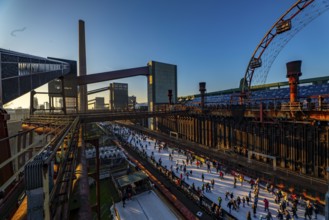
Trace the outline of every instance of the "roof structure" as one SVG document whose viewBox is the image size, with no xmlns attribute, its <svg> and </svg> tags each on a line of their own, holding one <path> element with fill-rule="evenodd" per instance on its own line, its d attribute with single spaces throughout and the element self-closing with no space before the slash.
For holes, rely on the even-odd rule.
<svg viewBox="0 0 329 220">
<path fill-rule="evenodd" d="M 133 183 L 138 182 L 147 178 L 149 177 L 144 173 L 145 172 L 140 171 L 127 175 L 125 175 L 116 179 L 120 188 L 124 187 Z"/>
</svg>

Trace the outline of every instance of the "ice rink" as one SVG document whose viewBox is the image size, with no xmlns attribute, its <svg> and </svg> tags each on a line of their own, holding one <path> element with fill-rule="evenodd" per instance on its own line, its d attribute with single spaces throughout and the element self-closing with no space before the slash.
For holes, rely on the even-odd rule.
<svg viewBox="0 0 329 220">
<path fill-rule="evenodd" d="M 273 219 L 278 219 L 276 216 L 280 205 L 275 203 L 275 196 L 268 192 L 264 188 L 260 187 L 256 217 L 253 217 L 253 211 L 251 207 L 254 201 L 254 194 L 249 183 L 250 178 L 244 177 L 245 181 L 242 183 L 238 180 L 235 189 L 233 186 L 234 180 L 234 176 L 230 174 L 224 175 L 224 179 L 220 179 L 218 174 L 213 166 L 211 166 L 210 172 L 207 172 L 207 167 L 204 163 L 201 168 L 197 168 L 195 160 L 192 164 L 188 163 L 185 170 L 188 172 L 192 171 L 192 175 L 187 178 L 184 174 L 183 170 L 178 169 L 178 172 L 175 171 L 178 164 L 179 169 L 187 157 L 183 152 L 179 153 L 176 149 L 172 155 L 173 149 L 169 147 L 165 149 L 161 148 L 159 149 L 159 144 L 154 148 L 155 141 L 145 136 L 138 135 L 129 131 L 128 129 L 124 129 L 124 131 L 120 129 L 120 133 L 124 135 L 127 141 L 141 151 L 144 150 L 150 158 L 152 154 L 157 162 L 161 157 L 162 166 L 166 166 L 170 171 L 171 165 L 177 177 L 178 176 L 183 175 L 184 181 L 190 185 L 194 182 L 195 188 L 199 187 L 201 188 L 203 184 L 201 176 L 204 175 L 204 183 L 210 183 L 211 179 L 215 180 L 214 188 L 209 192 L 204 191 L 203 195 L 217 204 L 218 202 L 218 197 L 221 196 L 222 200 L 221 207 L 228 212 L 230 211 L 227 205 L 229 200 L 225 200 L 225 192 L 233 192 L 234 198 L 248 196 L 249 192 L 251 192 L 252 198 L 249 207 L 246 203 L 244 208 L 242 202 L 238 210 L 233 210 L 232 208 L 231 214 L 239 219 L 246 219 L 248 211 L 250 211 L 253 219 L 265 219 L 267 212 L 264 211 L 264 204 L 263 200 L 266 198 L 269 202 L 269 209 L 272 215 Z M 297 210 L 298 219 L 304 219 L 305 208 L 299 205 Z M 137 213 L 143 212 L 143 208 L 139 208 L 139 210 L 137 205 L 133 210 Z M 292 217 L 291 207 L 292 205 L 290 201 L 290 208 L 288 205 L 287 209 Z M 324 216 L 318 214 L 317 219 L 324 220 Z M 172 160 L 169 159 L 169 153 L 172 157 Z M 146 204 L 147 206 L 151 206 L 153 204 Z M 313 220 L 315 216 L 313 211 Z M 172 219 L 168 215 L 168 219 Z"/>
</svg>

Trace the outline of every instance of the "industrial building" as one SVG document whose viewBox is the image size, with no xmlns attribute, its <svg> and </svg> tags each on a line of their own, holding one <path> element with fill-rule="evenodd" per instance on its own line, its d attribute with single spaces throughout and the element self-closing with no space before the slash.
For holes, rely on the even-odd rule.
<svg viewBox="0 0 329 220">
<path fill-rule="evenodd" d="M 128 84 L 126 83 L 111 83 L 110 86 L 110 110 L 127 110 L 128 108 Z"/>
<path fill-rule="evenodd" d="M 270 29 L 257 47 L 251 58 L 239 88 L 207 93 L 206 82 L 199 82 L 199 93 L 178 98 L 177 65 L 154 61 L 150 61 L 144 66 L 91 74 L 87 74 L 86 61 L 85 30 L 84 21 L 79 20 L 79 62 L 57 58 L 45 58 L 4 49 L 0 49 L 0 67 L 1 71 L 0 96 L 0 217 L 9 218 L 21 211 L 26 219 L 68 219 L 72 215 L 71 202 L 74 196 L 78 194 L 78 219 L 92 219 L 92 209 L 96 212 L 99 220 L 102 213 L 100 199 L 100 163 L 116 164 L 116 159 L 121 160 L 126 157 L 133 161 L 137 169 L 143 169 L 159 187 L 162 195 L 172 202 L 183 216 L 188 219 L 197 215 L 190 204 L 191 194 L 183 194 L 166 179 L 168 172 L 156 163 L 149 164 L 145 152 L 137 154 L 120 136 L 112 136 L 101 126 L 104 121 L 124 121 L 126 126 L 143 135 L 149 135 L 153 138 L 170 144 L 173 149 L 190 153 L 196 158 L 223 164 L 232 171 L 266 183 L 270 183 L 276 188 L 288 193 L 300 196 L 319 204 L 322 213 L 328 218 L 329 214 L 329 194 L 325 195 L 328 189 L 329 145 L 329 77 L 302 79 L 302 60 L 296 60 L 286 63 L 286 73 L 287 81 L 268 84 L 253 85 L 253 80 L 264 65 L 266 70 L 259 75 L 266 74 L 271 65 L 277 54 L 272 54 L 273 60 L 261 59 L 269 51 L 278 51 L 268 49 L 277 38 L 298 27 L 293 25 L 296 17 L 310 4 L 301 1 L 292 6 Z M 108 88 L 110 92 L 109 111 L 102 96 L 88 101 L 87 84 L 111 81 L 134 76 L 144 76 L 147 83 L 148 110 L 135 110 L 136 98 L 128 98 L 128 83 L 111 83 Z M 30 116 L 21 121 L 10 124 L 10 115 L 3 109 L 3 105 L 28 92 L 30 92 Z M 211 201 L 203 202 L 206 198 L 201 195 L 193 194 L 194 207 L 201 208 L 211 216 Z M 128 151 L 127 155 L 120 154 L 120 159 L 115 152 L 103 147 L 108 137 L 120 147 Z M 90 204 L 88 174 L 94 178 L 96 183 L 96 204 Z M 36 101 L 38 94 L 47 94 L 50 102 L 41 109 Z M 49 92 L 36 92 L 35 89 L 48 82 Z M 91 173 L 88 161 L 95 160 L 94 166 Z M 124 135 L 123 129 L 120 135 Z"/>
</svg>

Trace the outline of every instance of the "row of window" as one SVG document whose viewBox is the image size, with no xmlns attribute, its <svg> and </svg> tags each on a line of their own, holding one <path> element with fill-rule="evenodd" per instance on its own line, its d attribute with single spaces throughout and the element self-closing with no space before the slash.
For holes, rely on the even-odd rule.
<svg viewBox="0 0 329 220">
<path fill-rule="evenodd" d="M 62 64 L 49 64 L 31 63 L 18 63 L 18 72 L 19 76 L 29 75 L 31 74 L 45 72 L 55 71 L 64 69 L 65 70 L 69 68 L 69 65 L 64 63 L 62 68 Z"/>
</svg>

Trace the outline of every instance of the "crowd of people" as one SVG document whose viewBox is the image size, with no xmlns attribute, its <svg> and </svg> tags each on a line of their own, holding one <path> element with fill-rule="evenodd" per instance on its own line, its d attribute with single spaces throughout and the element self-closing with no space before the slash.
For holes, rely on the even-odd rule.
<svg viewBox="0 0 329 220">
<path fill-rule="evenodd" d="M 184 151 L 157 140 L 153 140 L 145 135 L 131 131 L 125 128 L 121 128 L 120 134 L 124 134 L 127 142 L 137 150 L 141 151 L 144 155 L 149 157 L 158 164 L 167 168 L 174 175 L 180 178 L 179 185 L 182 182 L 188 183 L 192 189 L 197 191 L 201 201 L 204 196 L 213 201 L 211 208 L 214 213 L 223 209 L 239 219 L 250 219 L 254 218 L 265 219 L 310 219 L 315 218 L 324 219 L 323 216 L 318 215 L 319 208 L 317 203 L 313 203 L 296 198 L 290 198 L 288 194 L 276 188 L 269 183 L 262 184 L 259 179 L 253 179 L 243 175 L 234 171 L 229 172 L 225 165 L 217 161 L 213 161 L 207 158 L 202 158 L 192 154 L 192 152 Z M 223 205 L 223 197 L 225 201 L 227 203 Z"/>
</svg>

